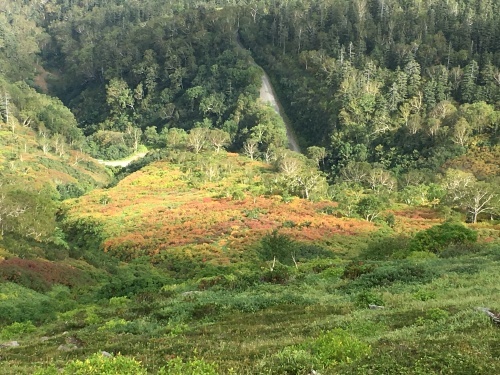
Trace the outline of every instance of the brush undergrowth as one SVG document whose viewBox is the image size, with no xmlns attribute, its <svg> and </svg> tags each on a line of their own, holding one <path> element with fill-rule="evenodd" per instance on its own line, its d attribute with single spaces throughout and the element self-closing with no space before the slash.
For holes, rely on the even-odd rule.
<svg viewBox="0 0 500 375">
<path fill-rule="evenodd" d="M 172 278 L 164 269 L 173 265 L 157 264 L 153 267 L 143 259 L 127 264 L 114 263 L 90 274 L 100 275 L 96 282 L 79 289 L 56 285 L 47 290 L 36 291 L 10 282 L 0 283 L 1 339 L 18 341 L 19 346 L 1 348 L 1 374 L 53 374 L 57 373 L 102 374 L 308 374 L 313 370 L 323 374 L 490 374 L 500 372 L 500 330 L 475 308 L 481 306 L 499 310 L 497 278 L 500 270 L 500 244 L 496 241 L 481 244 L 470 252 L 451 244 L 431 256 L 423 256 L 424 252 L 414 251 L 402 239 L 377 239 L 367 245 L 358 244 L 340 258 L 317 250 L 296 263 L 286 257 L 301 245 L 274 233 L 263 240 L 254 260 L 214 268 L 209 275 L 201 273 L 196 277 Z M 384 242 L 394 246 L 379 257 L 368 257 Z M 285 263 L 269 258 L 276 251 Z M 278 244 L 284 244 L 288 247 L 279 254 Z M 113 357 L 102 356 L 101 351 L 109 352 Z M 64 350 L 72 341 L 77 343 Z"/>
</svg>

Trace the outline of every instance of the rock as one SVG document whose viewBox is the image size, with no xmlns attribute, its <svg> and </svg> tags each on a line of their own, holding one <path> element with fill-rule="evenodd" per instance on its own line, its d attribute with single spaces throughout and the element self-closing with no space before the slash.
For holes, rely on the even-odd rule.
<svg viewBox="0 0 500 375">
<path fill-rule="evenodd" d="M 75 345 L 79 347 L 81 347 L 84 345 L 83 341 L 76 337 L 72 336 L 67 336 L 65 340 L 67 344 L 71 344 Z"/>
<path fill-rule="evenodd" d="M 373 304 L 369 304 L 369 308 L 372 309 L 383 309 L 386 307 L 382 306 L 381 306 Z"/>
<path fill-rule="evenodd" d="M 44 336 L 40 338 L 40 341 L 43 342 L 48 341 L 50 338 L 46 336 Z"/>
<path fill-rule="evenodd" d="M 7 342 L 0 344 L 0 347 L 18 347 L 21 345 L 17 342 L 19 341 L 9 341 L 11 342 Z"/>
<path fill-rule="evenodd" d="M 78 346 L 74 344 L 63 344 L 58 347 L 57 350 L 62 351 L 71 351 L 79 348 L 78 347 Z"/>
<path fill-rule="evenodd" d="M 202 294 L 202 291 L 187 291 L 180 294 L 183 296 L 190 296 L 195 295 Z"/>
<path fill-rule="evenodd" d="M 112 357 L 114 356 L 110 353 L 106 351 L 101 351 L 101 354 L 105 357 Z"/>
</svg>

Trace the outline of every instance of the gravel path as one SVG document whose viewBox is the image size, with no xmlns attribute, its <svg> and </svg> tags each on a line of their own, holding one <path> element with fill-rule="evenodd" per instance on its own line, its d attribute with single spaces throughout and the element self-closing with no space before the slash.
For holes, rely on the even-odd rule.
<svg viewBox="0 0 500 375">
<path fill-rule="evenodd" d="M 262 83 L 260 90 L 260 98 L 263 102 L 271 104 L 273 108 L 280 116 L 282 118 L 286 128 L 286 133 L 289 145 L 290 150 L 301 153 L 301 150 L 298 143 L 296 136 L 284 111 L 275 93 L 270 81 L 269 77 L 265 71 L 260 67 L 263 70 Z M 246 49 L 241 43 L 241 42 L 237 33 L 236 38 L 237 45 L 242 49 Z M 252 58 L 252 63 L 257 66 L 258 66 L 253 59 Z"/>
<path fill-rule="evenodd" d="M 282 118 L 286 128 L 286 133 L 289 145 L 290 150 L 300 153 L 301 151 L 294 133 L 285 114 L 281 105 L 278 100 L 277 96 L 275 94 L 267 73 L 264 72 L 262 79 L 262 85 L 260 89 L 260 99 L 264 102 L 270 103 L 273 108 Z"/>
<path fill-rule="evenodd" d="M 128 158 L 120 160 L 109 161 L 99 160 L 98 161 L 100 164 L 111 167 L 123 167 L 121 168 L 128 166 L 131 162 L 139 159 L 143 157 L 148 153 L 146 152 L 140 152 L 142 153 L 137 153 Z"/>
</svg>

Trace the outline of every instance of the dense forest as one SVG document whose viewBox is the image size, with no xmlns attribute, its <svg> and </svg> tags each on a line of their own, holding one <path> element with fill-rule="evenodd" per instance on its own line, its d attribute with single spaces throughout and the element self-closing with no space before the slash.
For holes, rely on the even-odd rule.
<svg viewBox="0 0 500 375">
<path fill-rule="evenodd" d="M 485 316 L 498 324 L 500 305 L 493 298 L 500 254 L 500 2 L 493 0 L 7 0 L 0 2 L 0 358 L 0 372 L 16 374 L 108 374 L 390 374 L 497 373 L 500 368 L 499 338 Z M 262 99 L 263 72 L 269 77 L 280 103 L 281 114 Z M 303 153 L 290 151 L 290 126 Z M 127 166 L 105 168 L 102 161 L 122 163 Z"/>
</svg>

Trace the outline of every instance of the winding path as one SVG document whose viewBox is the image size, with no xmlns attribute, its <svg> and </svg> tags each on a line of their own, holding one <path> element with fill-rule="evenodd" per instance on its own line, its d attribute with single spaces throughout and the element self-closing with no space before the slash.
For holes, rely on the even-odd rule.
<svg viewBox="0 0 500 375">
<path fill-rule="evenodd" d="M 290 124 L 289 120 L 280 103 L 275 93 L 270 81 L 269 77 L 265 71 L 260 66 L 256 64 L 252 57 L 251 63 L 257 66 L 261 69 L 263 73 L 262 78 L 262 84 L 260 90 L 260 100 L 266 103 L 269 103 L 279 116 L 282 118 L 286 128 L 286 133 L 289 145 L 290 150 L 301 153 L 301 149 L 300 148 L 295 134 Z M 246 49 L 241 42 L 238 34 L 236 34 L 236 42 L 239 48 L 246 50 Z"/>
</svg>

